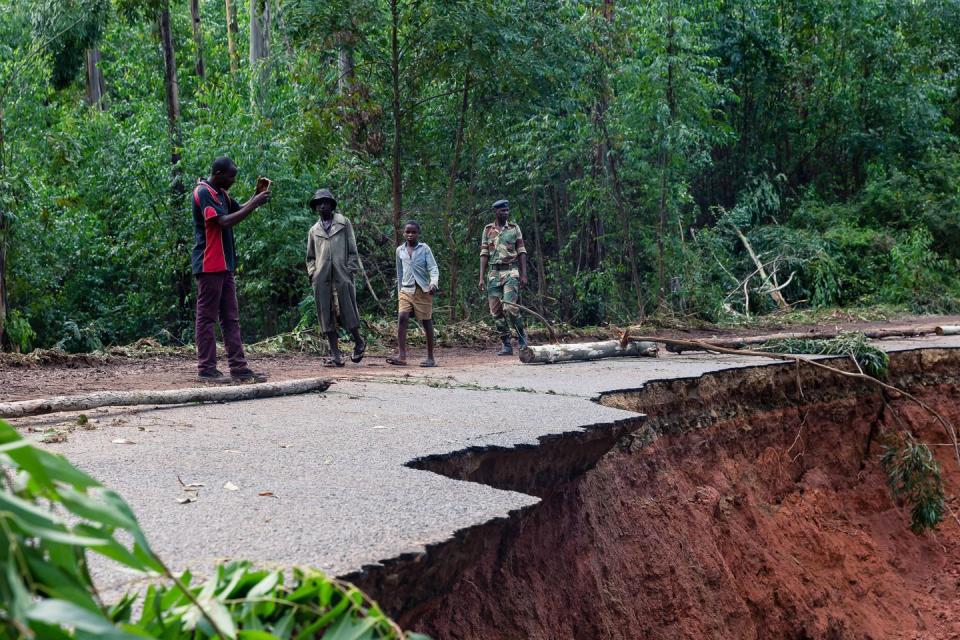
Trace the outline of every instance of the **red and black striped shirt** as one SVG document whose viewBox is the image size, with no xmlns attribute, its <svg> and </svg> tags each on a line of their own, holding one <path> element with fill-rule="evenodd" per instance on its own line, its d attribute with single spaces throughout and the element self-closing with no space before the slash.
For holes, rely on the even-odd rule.
<svg viewBox="0 0 960 640">
<path fill-rule="evenodd" d="M 193 214 L 195 230 L 195 243 L 192 254 L 192 269 L 194 274 L 222 272 L 227 271 L 233 272 L 236 268 L 236 252 L 232 228 L 221 226 L 214 218 L 218 216 L 225 216 L 238 210 L 241 206 L 225 192 L 212 186 L 207 181 L 200 179 L 193 193 Z"/>
</svg>

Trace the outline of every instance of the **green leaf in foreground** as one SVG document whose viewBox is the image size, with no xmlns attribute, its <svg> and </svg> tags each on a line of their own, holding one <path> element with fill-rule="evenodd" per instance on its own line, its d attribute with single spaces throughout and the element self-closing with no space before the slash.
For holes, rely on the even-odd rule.
<svg viewBox="0 0 960 640">
<path fill-rule="evenodd" d="M 328 640 L 400 640 L 408 636 L 357 588 L 310 569 L 294 569 L 288 584 L 282 572 L 257 570 L 248 562 L 233 562 L 218 566 L 210 579 L 192 584 L 189 571 L 176 579 L 152 550 L 131 508 L 120 496 L 54 453 L 33 447 L 8 424 L 0 420 L 0 469 L 5 481 L 0 492 L 0 634 L 0 640 L 18 640 L 31 637 L 46 640 L 135 640 L 146 637 L 167 640 L 280 640 L 324 638 Z M 136 572 L 162 574 L 169 582 L 150 586 L 144 594 L 138 621 L 129 620 L 141 595 L 129 593 L 111 607 L 102 605 L 87 568 L 86 552 L 91 551 Z"/>
</svg>

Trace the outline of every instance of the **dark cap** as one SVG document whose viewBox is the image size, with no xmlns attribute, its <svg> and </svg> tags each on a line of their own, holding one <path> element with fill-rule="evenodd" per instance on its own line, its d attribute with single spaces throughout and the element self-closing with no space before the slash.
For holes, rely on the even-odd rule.
<svg viewBox="0 0 960 640">
<path fill-rule="evenodd" d="M 509 201 L 505 199 L 502 199 L 497 201 L 492 204 L 492 209 L 509 209 Z"/>
<path fill-rule="evenodd" d="M 327 189 L 321 188 L 316 191 L 313 196 L 309 203 L 311 207 L 317 202 L 325 199 L 329 200 L 333 202 L 333 208 L 336 209 L 337 203 L 331 192 Z"/>
</svg>

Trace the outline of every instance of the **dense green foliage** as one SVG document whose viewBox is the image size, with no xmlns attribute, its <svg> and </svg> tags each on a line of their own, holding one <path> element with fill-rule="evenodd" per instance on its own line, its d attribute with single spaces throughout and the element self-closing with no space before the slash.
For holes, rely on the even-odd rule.
<svg viewBox="0 0 960 640">
<path fill-rule="evenodd" d="M 131 640 L 151 638 L 166 640 L 200 640 L 211 638 L 250 640 L 302 640 L 317 638 L 328 640 L 375 640 L 428 639 L 419 634 L 405 634 L 356 588 L 313 571 L 295 570 L 288 585 L 282 571 L 255 570 L 245 561 L 218 566 L 214 577 L 192 586 L 189 572 L 175 578 L 151 549 L 130 508 L 120 496 L 53 453 L 35 448 L 9 425 L 0 420 L 0 540 L 0 639 L 86 640 L 90 639 Z M 166 576 L 169 582 L 149 586 L 144 594 L 129 594 L 108 606 L 102 603 L 90 576 L 87 553 L 95 553 L 137 572 L 154 572 Z"/>
<path fill-rule="evenodd" d="M 845 355 L 851 358 L 862 373 L 880 379 L 886 379 L 889 371 L 889 355 L 883 350 L 871 344 L 868 338 L 862 333 L 851 332 L 841 334 L 831 339 L 812 339 L 796 338 L 772 340 L 762 344 L 759 350 L 778 353 L 828 355 Z"/>
<path fill-rule="evenodd" d="M 270 3 L 269 55 L 251 68 L 248 52 L 250 3 L 237 1 L 239 69 L 231 73 L 223 0 L 200 1 L 204 75 L 197 74 L 188 3 L 165 0 L 0 0 L 0 250 L 0 275 L 9 288 L 5 345 L 83 349 L 151 335 L 174 342 L 192 339 L 192 289 L 188 267 L 192 232 L 187 192 L 217 154 L 229 153 L 242 169 L 235 196 L 248 197 L 258 173 L 274 179 L 274 200 L 237 228 L 241 306 L 247 340 L 291 329 L 311 313 L 303 262 L 306 231 L 314 220 L 305 203 L 317 186 L 330 187 L 357 229 L 366 275 L 358 284 L 364 313 L 392 316 L 394 225 L 407 217 L 418 217 L 442 267 L 441 315 L 484 317 L 483 302 L 475 288 L 479 234 L 495 198 L 510 197 L 531 256 L 531 282 L 524 301 L 552 318 L 575 323 L 622 322 L 661 308 L 714 320 L 775 310 L 769 291 L 779 287 L 787 303 L 813 306 L 891 304 L 919 312 L 957 309 L 958 214 L 960 1 L 954 0 L 803 0 L 787 3 L 768 0 L 591 0 L 278 0 Z M 165 94 L 160 15 L 168 7 L 177 66 L 179 112 L 173 117 Z M 86 102 L 84 51 L 98 47 L 106 90 L 101 109 Z M 769 276 L 764 282 L 737 231 L 747 238 Z"/>
</svg>

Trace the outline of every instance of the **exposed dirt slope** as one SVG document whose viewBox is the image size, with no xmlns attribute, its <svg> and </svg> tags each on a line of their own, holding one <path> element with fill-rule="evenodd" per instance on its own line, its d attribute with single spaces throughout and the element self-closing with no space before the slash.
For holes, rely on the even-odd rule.
<svg viewBox="0 0 960 640">
<path fill-rule="evenodd" d="M 915 536 L 907 527 L 907 513 L 891 501 L 879 461 L 877 430 L 904 428 L 877 392 L 838 379 L 802 377 L 806 403 L 798 405 L 794 370 L 784 368 L 771 378 L 769 369 L 718 374 L 702 381 L 680 381 L 637 393 L 610 396 L 611 404 L 645 403 L 652 416 L 647 429 L 624 442 L 583 476 L 547 495 L 543 504 L 476 541 L 452 586 L 403 614 L 403 625 L 444 638 L 956 638 L 960 633 L 960 525 L 949 515 L 936 535 Z M 960 425 L 960 390 L 954 378 L 960 353 L 942 351 L 896 355 L 894 374 Z M 900 416 L 927 443 L 945 443 L 945 434 L 916 406 L 896 400 Z M 960 473 L 950 447 L 936 446 L 949 497 L 960 492 Z"/>
</svg>

